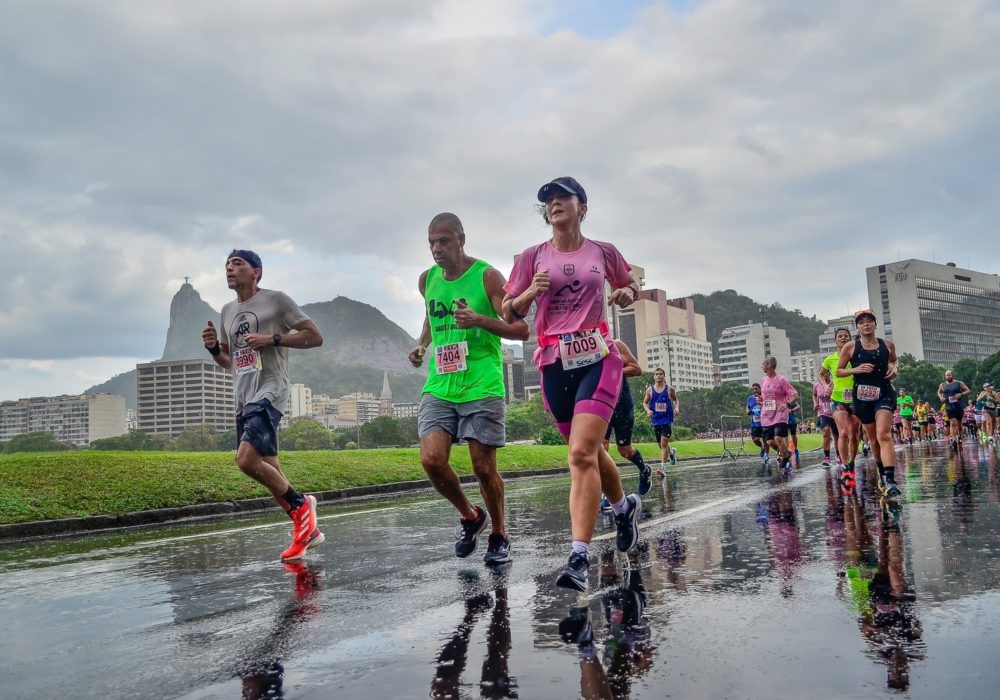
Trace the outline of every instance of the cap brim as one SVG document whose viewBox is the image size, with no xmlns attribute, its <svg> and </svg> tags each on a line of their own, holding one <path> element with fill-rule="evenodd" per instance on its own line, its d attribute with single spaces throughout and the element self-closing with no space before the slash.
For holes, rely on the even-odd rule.
<svg viewBox="0 0 1000 700">
<path fill-rule="evenodd" d="M 561 183 L 551 182 L 542 186 L 538 192 L 537 199 L 544 204 L 551 196 L 554 188 L 558 188 L 564 192 L 574 196 L 580 196 L 577 192 L 571 188 Z"/>
</svg>

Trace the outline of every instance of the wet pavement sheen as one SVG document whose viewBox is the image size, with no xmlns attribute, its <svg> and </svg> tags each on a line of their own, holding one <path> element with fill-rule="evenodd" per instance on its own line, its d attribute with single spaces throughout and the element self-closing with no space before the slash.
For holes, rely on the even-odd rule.
<svg viewBox="0 0 1000 700">
<path fill-rule="evenodd" d="M 434 495 L 319 509 L 327 542 L 297 565 L 276 561 L 290 534 L 288 520 L 279 516 L 0 547 L 0 652 L 3 698 L 481 698 L 862 698 L 892 695 L 919 698 L 995 697 L 1000 677 L 1000 556 L 1000 466 L 993 448 L 967 444 L 958 456 L 938 444 L 902 449 L 897 477 L 905 493 L 898 520 L 879 506 L 871 462 L 860 460 L 858 496 L 844 497 L 833 472 L 821 469 L 814 454 L 792 478 L 763 474 L 758 463 L 679 465 L 644 498 L 643 537 L 636 551 L 627 556 L 614 551 L 611 518 L 598 516 L 598 538 L 592 546 L 589 596 L 579 596 L 552 586 L 568 552 L 567 477 L 509 482 L 507 504 L 514 559 L 504 570 L 491 571 L 480 563 L 485 544 L 466 561 L 453 557 L 455 518 L 449 505 Z M 627 468 L 627 487 L 636 488 L 635 469 Z"/>
</svg>

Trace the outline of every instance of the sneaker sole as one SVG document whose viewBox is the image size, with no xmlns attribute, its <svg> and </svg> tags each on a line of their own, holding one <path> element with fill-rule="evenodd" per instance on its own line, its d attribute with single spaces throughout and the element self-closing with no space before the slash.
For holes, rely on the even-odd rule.
<svg viewBox="0 0 1000 700">
<path fill-rule="evenodd" d="M 563 573 L 556 579 L 555 584 L 556 586 L 561 588 L 583 592 L 587 592 L 587 585 Z"/>
</svg>

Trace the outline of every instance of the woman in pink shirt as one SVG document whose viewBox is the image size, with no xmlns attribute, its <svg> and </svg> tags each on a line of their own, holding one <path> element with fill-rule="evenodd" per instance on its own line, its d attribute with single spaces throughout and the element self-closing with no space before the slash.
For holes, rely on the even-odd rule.
<svg viewBox="0 0 1000 700">
<path fill-rule="evenodd" d="M 539 344 L 533 358 L 541 373 L 543 400 L 569 447 L 568 462 L 572 480 L 569 503 L 572 526 L 572 547 L 567 567 L 556 580 L 556 586 L 586 591 L 589 547 L 602 490 L 613 506 L 617 528 L 616 546 L 622 551 L 632 550 L 638 542 L 638 518 L 642 503 L 636 494 L 624 495 L 615 461 L 602 448 L 602 442 L 622 385 L 622 361 L 607 324 L 606 307 L 614 303 L 623 308 L 633 303 L 638 290 L 625 259 L 613 245 L 585 238 L 580 227 L 588 209 L 587 195 L 581 184 L 571 177 L 560 177 L 542 186 L 538 193 L 543 218 L 552 230 L 551 239 L 526 249 L 517 259 L 505 288 L 504 315 L 511 321 L 525 317 L 535 303 L 534 329 Z M 613 290 L 605 303 L 605 282 Z"/>
<path fill-rule="evenodd" d="M 836 435 L 837 428 L 833 417 L 831 399 L 833 388 L 831 372 L 825 367 L 821 367 L 818 377 L 818 381 L 813 384 L 813 403 L 817 417 L 817 427 L 822 430 L 823 439 L 822 446 L 824 457 L 821 465 L 825 468 L 831 467 L 830 456 L 832 437 Z"/>
<path fill-rule="evenodd" d="M 765 440 L 774 446 L 779 455 L 779 466 L 786 470 L 790 470 L 790 452 L 788 448 L 788 403 L 798 397 L 797 391 L 786 378 L 776 372 L 777 360 L 773 357 L 767 357 L 761 365 L 764 375 L 761 381 L 762 406 L 761 419 Z"/>
</svg>

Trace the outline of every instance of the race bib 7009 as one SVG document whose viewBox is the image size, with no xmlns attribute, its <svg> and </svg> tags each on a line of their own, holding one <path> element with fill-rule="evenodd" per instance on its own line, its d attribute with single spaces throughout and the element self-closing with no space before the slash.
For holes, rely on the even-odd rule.
<svg viewBox="0 0 1000 700">
<path fill-rule="evenodd" d="M 598 328 L 559 335 L 559 348 L 564 370 L 569 370 L 587 366 L 600 361 L 609 354 L 609 349 Z"/>
</svg>

